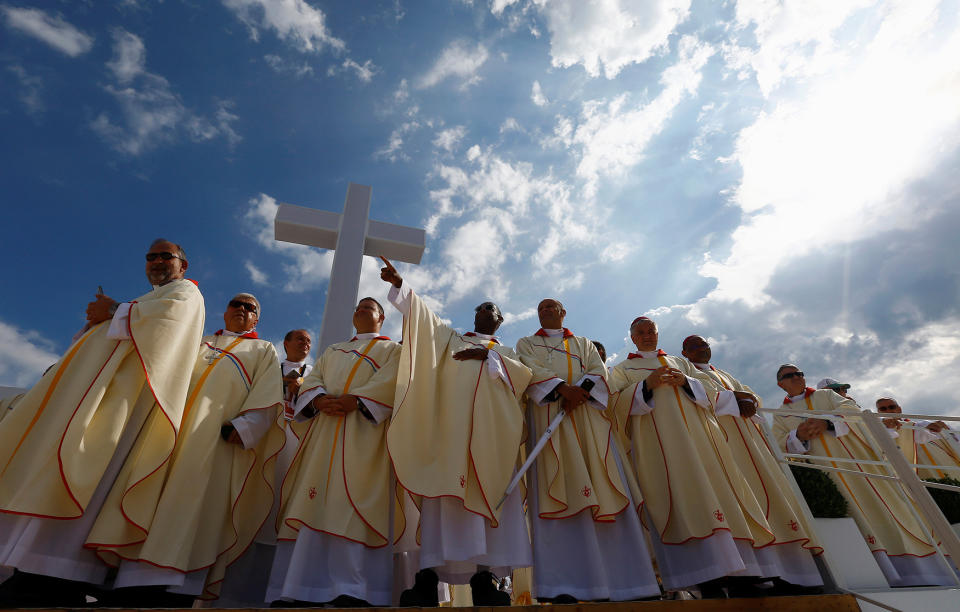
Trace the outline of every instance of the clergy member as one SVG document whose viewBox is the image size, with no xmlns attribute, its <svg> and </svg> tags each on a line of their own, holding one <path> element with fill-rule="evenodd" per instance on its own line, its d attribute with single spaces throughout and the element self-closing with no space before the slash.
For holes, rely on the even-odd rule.
<svg viewBox="0 0 960 612">
<path fill-rule="evenodd" d="M 101 558 L 120 569 L 113 585 L 117 592 L 110 605 L 145 607 L 166 604 L 170 607 L 188 607 L 191 598 L 216 599 L 227 568 L 247 550 L 272 508 L 275 459 L 284 442 L 278 419 L 282 406 L 282 388 L 278 355 L 272 343 L 258 339 L 255 328 L 261 313 L 259 301 L 252 294 L 240 293 L 231 298 L 223 315 L 224 328 L 204 337 L 194 353 L 194 368 L 173 455 L 158 471 L 165 480 L 149 494 L 131 495 L 135 485 L 152 466 L 141 459 L 153 445 L 147 429 L 141 435 L 115 483 L 88 538 L 87 547 L 96 550 Z M 166 596 L 157 592 L 161 587 L 180 597 Z"/>
<path fill-rule="evenodd" d="M 891 586 L 936 585 L 954 584 L 952 573 L 943 567 L 933 545 L 927 538 L 897 486 L 889 481 L 833 472 L 827 472 L 848 502 L 848 508 Z M 856 420 L 845 421 L 841 416 L 819 415 L 809 418 L 776 414 L 773 429 L 782 452 L 875 461 L 882 459 L 870 446 L 870 436 Z M 860 410 L 854 402 L 829 389 L 816 390 L 806 386 L 804 373 L 794 364 L 784 364 L 777 369 L 777 385 L 787 393 L 781 408 L 796 410 L 825 410 L 855 414 Z M 856 463 L 852 464 L 810 459 L 811 462 L 839 468 L 877 474 L 888 473 L 880 466 Z"/>
<path fill-rule="evenodd" d="M 562 407 L 567 413 L 528 473 L 534 553 L 534 587 L 537 600 L 571 604 L 579 600 L 627 600 L 660 596 L 638 514 L 642 501 L 608 417 L 604 413 L 608 401 L 607 370 L 593 342 L 562 327 L 566 311 L 559 301 L 545 298 L 537 307 L 541 327 L 534 335 L 519 339 L 516 352 L 534 374 L 528 390 L 528 445 L 533 446 Z"/>
<path fill-rule="evenodd" d="M 187 395 L 193 359 L 203 331 L 204 301 L 195 283 L 183 278 L 189 264 L 181 246 L 164 239 L 157 239 L 146 254 L 146 277 L 154 289 L 133 301 L 119 303 L 100 293 L 87 307 L 87 326 L 66 353 L 18 403 L 16 409 L 0 423 L 0 552 L 0 565 L 18 568 L 19 573 L 0 587 L 4 607 L 33 606 L 84 606 L 86 586 L 54 579 L 101 584 L 109 568 L 82 545 L 129 451 L 142 428 L 150 442 L 140 458 L 145 471 L 129 492 L 134 496 L 162 484 L 155 471 L 170 459 Z"/>
<path fill-rule="evenodd" d="M 615 413 L 626 416 L 632 445 L 631 460 L 645 495 L 645 510 L 649 515 L 651 536 L 664 586 L 668 591 L 699 585 L 703 597 L 725 597 L 724 588 L 733 596 L 753 595 L 749 582 L 763 574 L 753 549 L 775 542 L 774 534 L 769 530 L 761 507 L 745 483 L 717 422 L 712 404 L 694 368 L 686 360 L 668 355 L 658 348 L 658 330 L 655 322 L 646 317 L 638 317 L 630 324 L 630 336 L 638 351 L 612 369 L 610 380 L 611 389 L 620 393 L 615 399 Z"/>
<path fill-rule="evenodd" d="M 758 395 L 728 372 L 717 368 L 710 363 L 712 355 L 710 344 L 700 335 L 691 335 L 682 342 L 682 355 L 700 372 L 699 376 L 715 406 L 717 420 L 740 471 L 759 502 L 769 525 L 776 538 L 773 544 L 754 550 L 764 578 L 772 578 L 777 594 L 801 594 L 818 591 L 823 582 L 812 556 L 822 553 L 822 547 L 817 545 L 815 535 L 805 518 L 801 503 L 788 482 L 781 466 L 773 454 L 762 431 L 763 417 L 756 411 L 763 405 Z"/>
<path fill-rule="evenodd" d="M 949 436 L 956 440 L 955 435 L 943 421 L 920 421 L 894 416 L 903 413 L 896 399 L 881 396 L 875 403 L 878 414 L 884 415 L 883 422 L 889 433 L 896 441 L 898 446 L 910 463 L 934 466 L 927 468 L 914 468 L 921 479 L 940 479 L 947 478 L 960 479 L 960 457 L 957 453 L 955 443 L 951 443 Z"/>
<path fill-rule="evenodd" d="M 437 579 L 456 585 L 470 581 L 474 606 L 509 605 L 510 597 L 496 589 L 491 571 L 500 575 L 531 564 L 529 537 L 523 515 L 521 488 L 516 489 L 499 511 L 494 507 L 509 483 L 518 458 L 523 429 L 520 398 L 532 374 L 511 349 L 502 345 L 494 335 L 504 319 L 498 307 L 490 301 L 475 307 L 474 331 L 461 334 L 442 322 L 400 276 L 386 259 L 380 277 L 393 285 L 387 298 L 403 315 L 403 343 L 397 382 L 395 408 L 387 439 L 398 482 L 415 498 L 420 506 L 420 568 L 414 587 L 403 593 L 401 605 L 437 606 Z"/>
<path fill-rule="evenodd" d="M 294 408 L 301 444 L 283 483 L 279 528 L 279 542 L 271 573 L 267 601 L 283 600 L 304 608 L 325 602 L 335 607 L 390 606 L 393 578 L 392 543 L 402 530 L 402 515 L 395 513 L 393 477 L 386 445 L 387 424 L 392 411 L 400 346 L 379 333 L 385 316 L 381 305 L 373 298 L 360 299 L 352 319 L 357 334 L 350 340 L 328 346 L 303 382 Z"/>
</svg>

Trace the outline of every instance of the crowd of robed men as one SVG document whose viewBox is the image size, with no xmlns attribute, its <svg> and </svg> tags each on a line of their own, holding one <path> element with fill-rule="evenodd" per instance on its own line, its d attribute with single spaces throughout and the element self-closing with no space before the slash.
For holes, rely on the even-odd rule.
<svg viewBox="0 0 960 612">
<path fill-rule="evenodd" d="M 87 307 L 87 324 L 61 359 L 10 408 L 0 405 L 0 568 L 13 573 L 0 587 L 0 606 L 58 605 L 187 606 L 196 598 L 256 606 L 438 605 L 438 583 L 469 584 L 475 605 L 510 605 L 497 577 L 532 565 L 532 596 L 543 602 L 648 599 L 687 589 L 708 597 L 816 592 L 823 583 L 814 558 L 823 551 L 762 432 L 759 396 L 729 373 L 712 366 L 710 346 L 700 335 L 685 338 L 681 358 L 662 351 L 655 321 L 641 315 L 628 324 L 636 351 L 608 370 L 595 343 L 562 327 L 566 311 L 557 299 L 543 299 L 536 308 L 541 328 L 510 349 L 495 338 L 504 316 L 492 301 L 476 306 L 473 332 L 459 333 L 437 317 L 387 260 L 380 277 L 391 285 L 387 300 L 403 317 L 401 344 L 379 334 L 387 313 L 377 299 L 362 298 L 354 312 L 355 337 L 327 347 L 312 366 L 306 362 L 311 340 L 304 329 L 287 333 L 283 362 L 270 342 L 256 338 L 261 303 L 250 293 L 236 294 L 226 306 L 223 329 L 204 336 L 204 302 L 197 284 L 185 278 L 188 261 L 180 245 L 158 238 L 145 256 L 151 292 L 122 304 L 100 293 Z M 953 583 L 904 499 L 889 481 L 831 474 L 891 586 Z M 773 431 L 783 452 L 877 460 L 862 425 L 836 417 L 776 416 Z M 787 363 L 776 371 L 786 407 L 858 413 L 840 384 L 814 391 L 796 366 Z M 957 467 L 960 463 L 940 438 L 948 432 L 941 422 L 902 429 L 904 421 L 891 417 L 885 423 L 913 462 Z M 877 408 L 893 413 L 896 401 L 882 397 Z M 529 454 L 533 467 L 519 472 Z"/>
</svg>

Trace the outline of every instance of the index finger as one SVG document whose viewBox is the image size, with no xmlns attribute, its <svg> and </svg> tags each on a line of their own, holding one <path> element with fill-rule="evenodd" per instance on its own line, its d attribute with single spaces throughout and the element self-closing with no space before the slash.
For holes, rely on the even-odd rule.
<svg viewBox="0 0 960 612">
<path fill-rule="evenodd" d="M 395 267 L 384 257 L 383 256 L 379 256 L 379 257 L 389 269 L 394 270 L 395 270 Z"/>
</svg>

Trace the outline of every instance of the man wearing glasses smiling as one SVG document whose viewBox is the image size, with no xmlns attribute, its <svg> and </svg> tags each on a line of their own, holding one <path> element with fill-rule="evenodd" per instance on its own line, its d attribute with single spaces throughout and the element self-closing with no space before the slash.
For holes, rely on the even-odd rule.
<svg viewBox="0 0 960 612">
<path fill-rule="evenodd" d="M 278 419 L 283 401 L 278 353 L 271 342 L 258 339 L 256 330 L 261 308 L 256 296 L 242 292 L 230 299 L 223 315 L 224 328 L 204 337 L 193 352 L 194 363 L 188 395 L 172 459 L 159 469 L 164 485 L 134 497 L 125 492 L 150 465 L 141 462 L 141 448 L 149 448 L 149 438 L 139 440 L 89 535 L 86 545 L 119 570 L 114 583 L 117 599 L 107 602 L 115 606 L 141 606 L 190 607 L 193 597 L 214 598 L 218 596 L 226 567 L 248 548 L 273 507 L 274 462 L 284 440 Z M 170 594 L 158 590 L 165 585 Z"/>
<path fill-rule="evenodd" d="M 120 303 L 98 292 L 87 308 L 87 324 L 64 355 L 19 402 L 16 410 L 0 423 L 0 541 L 0 564 L 17 568 L 19 573 L 0 587 L 0 598 L 6 606 L 85 606 L 84 594 L 105 580 L 108 567 L 83 544 L 138 435 L 150 443 L 143 448 L 143 465 L 148 466 L 141 481 L 131 480 L 127 492 L 129 500 L 159 484 L 155 470 L 171 457 L 186 399 L 191 370 L 204 323 L 204 301 L 195 283 L 183 278 L 188 265 L 181 246 L 160 238 L 149 246 L 145 271 L 153 289 L 135 300 Z"/>
<path fill-rule="evenodd" d="M 953 574 L 941 567 L 933 544 L 924 536 L 924 532 L 896 485 L 890 481 L 844 473 L 826 472 L 848 502 L 848 511 L 857 524 L 878 565 L 891 586 L 942 585 L 953 584 Z M 861 423 L 854 419 L 845 422 L 841 418 L 822 415 L 807 419 L 797 416 L 775 415 L 772 430 L 783 452 L 848 459 L 875 461 L 881 459 L 870 444 L 872 438 Z M 860 410 L 856 403 L 827 388 L 817 390 L 807 387 L 803 373 L 795 364 L 783 364 L 776 372 L 777 383 L 787 394 L 781 408 L 796 410 L 821 410 L 842 413 L 859 414 Z M 829 467 L 881 475 L 887 471 L 879 465 L 811 459 L 808 461 Z"/>
</svg>

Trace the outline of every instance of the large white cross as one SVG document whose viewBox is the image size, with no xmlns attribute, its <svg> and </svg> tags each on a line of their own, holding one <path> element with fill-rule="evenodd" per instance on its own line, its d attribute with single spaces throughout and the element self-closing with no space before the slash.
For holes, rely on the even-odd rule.
<svg viewBox="0 0 960 612">
<path fill-rule="evenodd" d="M 353 329 L 352 320 L 358 295 L 363 255 L 382 256 L 394 261 L 419 263 L 425 248 L 425 230 L 376 221 L 369 219 L 371 187 L 350 182 L 342 214 L 287 204 L 280 204 L 275 219 L 275 240 L 335 250 L 332 268 L 319 338 L 316 344 L 318 356 L 329 345 L 350 338 Z"/>
</svg>

